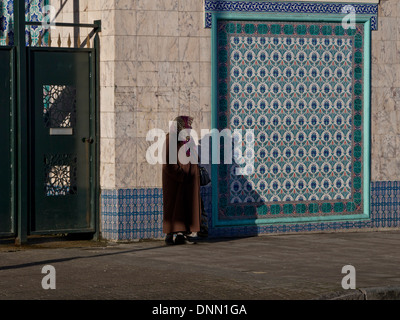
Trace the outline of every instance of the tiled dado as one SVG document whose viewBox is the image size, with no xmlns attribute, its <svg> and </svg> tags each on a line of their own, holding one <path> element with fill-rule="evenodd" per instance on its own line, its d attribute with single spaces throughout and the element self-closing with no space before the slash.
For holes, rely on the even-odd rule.
<svg viewBox="0 0 400 320">
<path fill-rule="evenodd" d="M 163 237 L 162 228 L 162 218 L 163 214 L 162 205 L 162 189 L 158 188 L 150 189 L 134 189 L 102 190 L 101 197 L 101 227 L 102 237 L 109 240 L 127 240 L 140 239 L 159 238 Z"/>
<path fill-rule="evenodd" d="M 345 230 L 388 228 L 400 227 L 400 181 L 390 181 L 386 182 L 371 182 L 371 216 L 369 220 L 357 221 L 326 222 L 295 224 L 250 225 L 237 227 L 223 227 L 213 228 L 211 213 L 211 187 L 201 187 L 201 194 L 208 217 L 210 237 L 225 237 L 246 236 L 270 233 L 282 233 L 311 232 L 315 231 L 326 232 Z M 109 240 L 116 240 L 159 239 L 164 237 L 162 230 L 162 219 L 163 215 L 162 204 L 162 188 L 149 188 L 147 189 L 134 189 L 102 190 L 101 204 L 102 237 Z"/>
</svg>

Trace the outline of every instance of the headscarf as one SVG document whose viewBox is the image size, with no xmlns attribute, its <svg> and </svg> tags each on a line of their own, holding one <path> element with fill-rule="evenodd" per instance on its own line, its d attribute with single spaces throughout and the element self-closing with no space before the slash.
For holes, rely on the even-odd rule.
<svg viewBox="0 0 400 320">
<path fill-rule="evenodd" d="M 193 118 L 194 117 L 186 116 L 179 116 L 174 119 L 177 123 L 177 132 L 179 136 L 180 131 L 184 130 L 185 129 L 192 129 L 191 124 L 192 126 Z"/>
<path fill-rule="evenodd" d="M 187 129 L 192 129 L 192 127 L 193 117 L 187 116 L 179 116 L 174 119 L 174 120 L 177 124 L 177 137 L 179 137 L 179 134 L 182 130 Z M 186 155 L 189 156 L 190 156 L 190 151 L 189 147 L 186 151 Z M 189 141 L 187 140 L 182 142 L 185 144 Z"/>
</svg>

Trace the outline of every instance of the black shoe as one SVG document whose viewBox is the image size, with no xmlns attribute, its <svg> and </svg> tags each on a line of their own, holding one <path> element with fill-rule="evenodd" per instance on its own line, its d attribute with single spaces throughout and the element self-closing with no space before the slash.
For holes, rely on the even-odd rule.
<svg viewBox="0 0 400 320">
<path fill-rule="evenodd" d="M 175 239 L 175 244 L 196 244 L 196 243 L 192 237 L 190 237 L 180 234 L 178 234 Z"/>
<path fill-rule="evenodd" d="M 165 244 L 168 245 L 174 245 L 173 234 L 167 234 L 165 238 Z"/>
</svg>

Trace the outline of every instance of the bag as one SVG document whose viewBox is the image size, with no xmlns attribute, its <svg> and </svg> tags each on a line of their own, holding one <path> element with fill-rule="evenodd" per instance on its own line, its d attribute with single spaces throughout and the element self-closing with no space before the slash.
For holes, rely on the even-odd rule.
<svg viewBox="0 0 400 320">
<path fill-rule="evenodd" d="M 209 174 L 205 168 L 201 166 L 199 166 L 200 176 L 200 186 L 204 186 L 209 184 L 211 181 Z"/>
</svg>

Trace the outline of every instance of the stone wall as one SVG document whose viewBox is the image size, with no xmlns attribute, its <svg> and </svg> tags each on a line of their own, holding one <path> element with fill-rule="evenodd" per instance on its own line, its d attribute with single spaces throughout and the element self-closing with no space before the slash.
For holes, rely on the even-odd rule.
<svg viewBox="0 0 400 320">
<path fill-rule="evenodd" d="M 146 150 L 150 143 L 145 140 L 147 131 L 156 127 L 168 131 L 168 122 L 180 114 L 192 115 L 195 119 L 194 128 L 210 127 L 211 112 L 210 101 L 210 31 L 203 29 L 203 14 L 202 1 L 196 0 L 163 1 L 147 0 L 140 0 L 127 5 L 117 1 L 115 15 L 115 39 L 116 49 L 114 86 L 115 104 L 115 188 L 145 188 L 161 186 L 161 167 L 148 164 L 145 158 Z"/>
<path fill-rule="evenodd" d="M 372 33 L 372 42 L 371 55 L 372 59 L 371 86 L 371 179 L 374 181 L 396 181 L 400 180 L 400 68 L 400 2 L 395 0 L 381 0 L 379 5 L 378 24 L 378 30 Z"/>
</svg>

